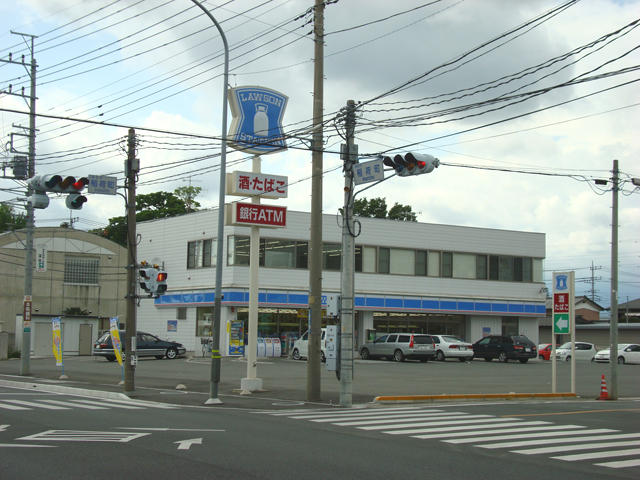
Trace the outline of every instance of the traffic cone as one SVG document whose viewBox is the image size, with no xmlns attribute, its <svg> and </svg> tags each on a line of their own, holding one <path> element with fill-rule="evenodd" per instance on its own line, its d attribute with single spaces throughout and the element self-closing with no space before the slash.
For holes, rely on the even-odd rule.
<svg viewBox="0 0 640 480">
<path fill-rule="evenodd" d="M 605 380 L 605 376 L 603 373 L 601 383 L 601 392 L 600 396 L 595 400 L 610 400 L 608 393 L 607 386 Z"/>
</svg>

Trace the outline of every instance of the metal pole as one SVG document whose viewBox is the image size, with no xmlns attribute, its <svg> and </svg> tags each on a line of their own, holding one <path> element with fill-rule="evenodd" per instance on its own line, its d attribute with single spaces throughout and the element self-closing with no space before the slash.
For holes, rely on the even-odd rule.
<svg viewBox="0 0 640 480">
<path fill-rule="evenodd" d="M 136 156 L 136 138 L 134 128 L 129 128 L 127 137 L 128 153 L 125 163 L 126 186 L 127 190 L 126 200 L 127 228 L 127 285 L 125 331 L 125 354 L 123 370 L 124 382 L 124 392 L 127 396 L 135 391 L 135 382 L 137 325 L 136 308 L 136 285 L 137 259 L 136 216 L 136 175 L 140 168 Z"/>
<path fill-rule="evenodd" d="M 37 37 L 29 35 L 31 39 L 30 101 L 29 136 L 29 145 L 28 178 L 34 177 L 35 172 L 35 147 L 36 125 L 36 61 L 34 57 L 34 39 Z M 32 295 L 33 270 L 33 240 L 35 227 L 34 210 L 33 206 L 28 202 L 26 202 L 26 228 L 25 251 L 25 272 L 24 295 L 26 297 Z M 23 321 L 22 344 L 20 370 L 20 375 L 30 375 L 31 331 L 31 325 L 27 326 Z M 29 198 L 33 193 L 33 189 L 29 185 L 27 195 Z"/>
<path fill-rule="evenodd" d="M 340 319 L 341 323 L 340 354 L 340 407 L 352 407 L 353 367 L 354 350 L 353 346 L 354 318 L 354 286 L 355 264 L 355 241 L 353 223 L 354 190 L 353 167 L 357 160 L 353 155 L 354 147 L 355 113 L 355 103 L 352 99 L 347 104 L 346 127 L 346 158 L 344 164 L 344 202 L 342 232 L 341 296 L 341 308 Z"/>
<path fill-rule="evenodd" d="M 618 335 L 618 203 L 619 177 L 618 160 L 614 160 L 613 163 L 612 192 L 613 196 L 612 203 L 612 242 L 611 265 L 611 309 L 610 332 L 610 387 L 608 390 L 610 400 L 618 400 L 618 373 L 617 369 Z"/>
<path fill-rule="evenodd" d="M 309 248 L 309 325 L 308 348 L 307 377 L 307 401 L 319 401 L 321 393 L 321 378 L 320 374 L 321 360 L 320 352 L 322 293 L 322 214 L 323 182 L 323 61 L 324 29 L 324 0 L 316 0 L 314 16 L 314 88 L 313 121 L 312 177 L 311 208 L 311 226 Z"/>
<path fill-rule="evenodd" d="M 227 123 L 228 93 L 227 94 L 229 67 L 229 49 L 226 37 L 221 27 L 211 13 L 196 0 L 192 0 L 213 22 L 217 28 L 223 41 L 225 53 L 223 84 L 223 97 L 220 174 L 219 187 L 219 197 L 217 239 L 216 269 L 215 286 L 214 314 L 212 332 L 212 356 L 210 382 L 210 398 L 204 403 L 209 404 L 221 404 L 218 395 L 218 385 L 220 381 L 220 368 L 221 364 L 220 349 L 220 326 L 222 291 L 221 293 L 222 272 L 224 261 L 223 251 L 224 229 L 225 176 L 226 170 Z"/>
</svg>

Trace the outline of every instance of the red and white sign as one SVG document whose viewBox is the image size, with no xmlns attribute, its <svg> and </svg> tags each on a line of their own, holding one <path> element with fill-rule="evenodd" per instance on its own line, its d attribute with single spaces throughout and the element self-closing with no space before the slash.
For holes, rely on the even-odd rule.
<svg viewBox="0 0 640 480">
<path fill-rule="evenodd" d="M 230 206 L 231 208 L 228 219 L 231 225 L 244 226 L 255 226 L 277 228 L 286 227 L 286 217 L 287 207 L 280 207 L 268 205 L 243 203 L 238 202 Z"/>
<path fill-rule="evenodd" d="M 272 175 L 257 173 L 236 171 L 227 174 L 226 185 L 226 194 L 238 196 L 254 196 L 258 195 L 262 198 L 287 198 L 288 190 L 287 185 L 288 181 L 288 177 L 284 176 Z"/>
<path fill-rule="evenodd" d="M 553 313 L 569 313 L 569 293 L 554 293 L 553 298 L 554 296 Z"/>
</svg>

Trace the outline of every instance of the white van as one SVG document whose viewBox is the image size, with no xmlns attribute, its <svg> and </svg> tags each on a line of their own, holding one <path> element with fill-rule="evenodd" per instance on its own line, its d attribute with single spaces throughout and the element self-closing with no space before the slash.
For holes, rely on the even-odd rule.
<svg viewBox="0 0 640 480">
<path fill-rule="evenodd" d="M 292 358 L 295 360 L 299 360 L 303 358 L 307 358 L 308 354 L 308 337 L 309 331 L 306 331 L 299 339 L 294 342 L 292 353 Z M 321 361 L 325 363 L 326 357 L 326 328 L 321 328 Z"/>
</svg>

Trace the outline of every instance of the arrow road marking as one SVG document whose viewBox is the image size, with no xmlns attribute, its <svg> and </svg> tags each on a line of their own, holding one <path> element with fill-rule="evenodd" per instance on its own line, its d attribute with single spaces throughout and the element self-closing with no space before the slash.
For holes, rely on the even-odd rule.
<svg viewBox="0 0 640 480">
<path fill-rule="evenodd" d="M 202 444 L 202 438 L 195 438 L 197 439 L 192 439 L 174 442 L 174 443 L 179 444 L 178 449 L 181 450 L 188 450 L 192 444 Z"/>
<path fill-rule="evenodd" d="M 4 425 L 0 425 L 0 432 L 2 431 L 6 431 L 9 426 L 8 424 Z"/>
</svg>

